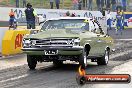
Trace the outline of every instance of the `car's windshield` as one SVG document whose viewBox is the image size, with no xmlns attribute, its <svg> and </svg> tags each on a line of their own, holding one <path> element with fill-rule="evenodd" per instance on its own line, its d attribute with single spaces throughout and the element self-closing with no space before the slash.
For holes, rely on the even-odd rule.
<svg viewBox="0 0 132 88">
<path fill-rule="evenodd" d="M 41 30 L 56 30 L 61 29 L 64 30 L 62 29 L 73 30 L 89 30 L 89 24 L 87 21 L 86 23 L 84 19 L 62 19 L 60 20 L 49 20 L 45 22 Z"/>
</svg>

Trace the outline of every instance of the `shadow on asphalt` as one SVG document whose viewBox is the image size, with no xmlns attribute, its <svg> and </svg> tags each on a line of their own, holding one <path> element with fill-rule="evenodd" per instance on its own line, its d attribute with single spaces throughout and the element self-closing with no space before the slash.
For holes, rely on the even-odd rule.
<svg viewBox="0 0 132 88">
<path fill-rule="evenodd" d="M 43 67 L 38 68 L 40 67 L 38 67 L 34 70 L 28 70 L 28 73 L 46 73 L 54 71 L 57 72 L 76 72 L 77 74 L 79 66 L 78 64 L 64 64 L 60 66 L 49 65 L 51 66 Z M 103 65 L 101 66 L 99 66 L 95 64 L 88 64 L 86 70 L 86 72 L 92 69 L 96 69 L 96 68 L 98 69 L 101 68 L 99 69 L 106 68 L 108 67 Z"/>
</svg>

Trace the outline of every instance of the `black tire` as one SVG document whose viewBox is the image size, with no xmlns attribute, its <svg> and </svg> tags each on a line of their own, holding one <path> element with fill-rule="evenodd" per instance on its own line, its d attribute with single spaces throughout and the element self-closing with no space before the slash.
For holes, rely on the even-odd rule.
<svg viewBox="0 0 132 88">
<path fill-rule="evenodd" d="M 105 50 L 105 53 L 103 57 L 97 59 L 97 64 L 100 65 L 107 65 L 109 60 L 109 50 Z"/>
<path fill-rule="evenodd" d="M 81 55 L 79 57 L 79 65 L 81 65 L 84 70 L 87 66 L 87 54 L 84 50 Z"/>
<path fill-rule="evenodd" d="M 55 66 L 59 66 L 63 65 L 63 61 L 55 60 L 53 62 L 54 67 Z"/>
<path fill-rule="evenodd" d="M 30 69 L 33 70 L 36 68 L 37 61 L 33 56 L 29 55 L 27 55 L 27 62 Z"/>
<path fill-rule="evenodd" d="M 82 86 L 83 85 L 85 84 L 87 80 L 86 81 L 86 77 L 82 76 L 81 77 L 80 75 L 76 77 L 76 80 L 78 84 Z"/>
</svg>

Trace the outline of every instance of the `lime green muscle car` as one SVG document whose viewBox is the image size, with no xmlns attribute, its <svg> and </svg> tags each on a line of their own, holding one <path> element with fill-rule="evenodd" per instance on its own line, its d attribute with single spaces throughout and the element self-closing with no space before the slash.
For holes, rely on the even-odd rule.
<svg viewBox="0 0 132 88">
<path fill-rule="evenodd" d="M 88 59 L 91 59 L 92 62 L 97 62 L 98 65 L 107 65 L 109 60 L 109 54 L 111 49 L 113 45 L 113 39 L 109 36 L 106 35 L 103 29 L 97 21 L 90 18 L 82 17 L 61 17 L 63 18 L 59 18 L 49 19 L 44 22 L 40 32 L 36 33 L 37 34 L 26 35 L 23 39 L 23 46 L 22 50 L 27 54 L 27 59 L 28 65 L 30 69 L 35 69 L 37 62 L 49 62 L 53 61 L 54 66 L 55 65 L 59 65 L 63 63 L 63 61 L 65 61 L 67 60 L 79 62 L 80 65 L 82 65 L 82 67 L 86 68 Z"/>
</svg>

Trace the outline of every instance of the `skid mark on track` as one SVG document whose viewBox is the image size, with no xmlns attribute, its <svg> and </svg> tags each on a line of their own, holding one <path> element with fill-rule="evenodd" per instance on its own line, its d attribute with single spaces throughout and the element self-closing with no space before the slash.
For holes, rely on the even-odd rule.
<svg viewBox="0 0 132 88">
<path fill-rule="evenodd" d="M 23 75 L 11 78 L 5 80 L 1 80 L 0 83 L 4 83 L 5 82 L 17 80 L 23 78 L 27 77 L 28 75 L 29 74 L 25 74 Z"/>
</svg>

